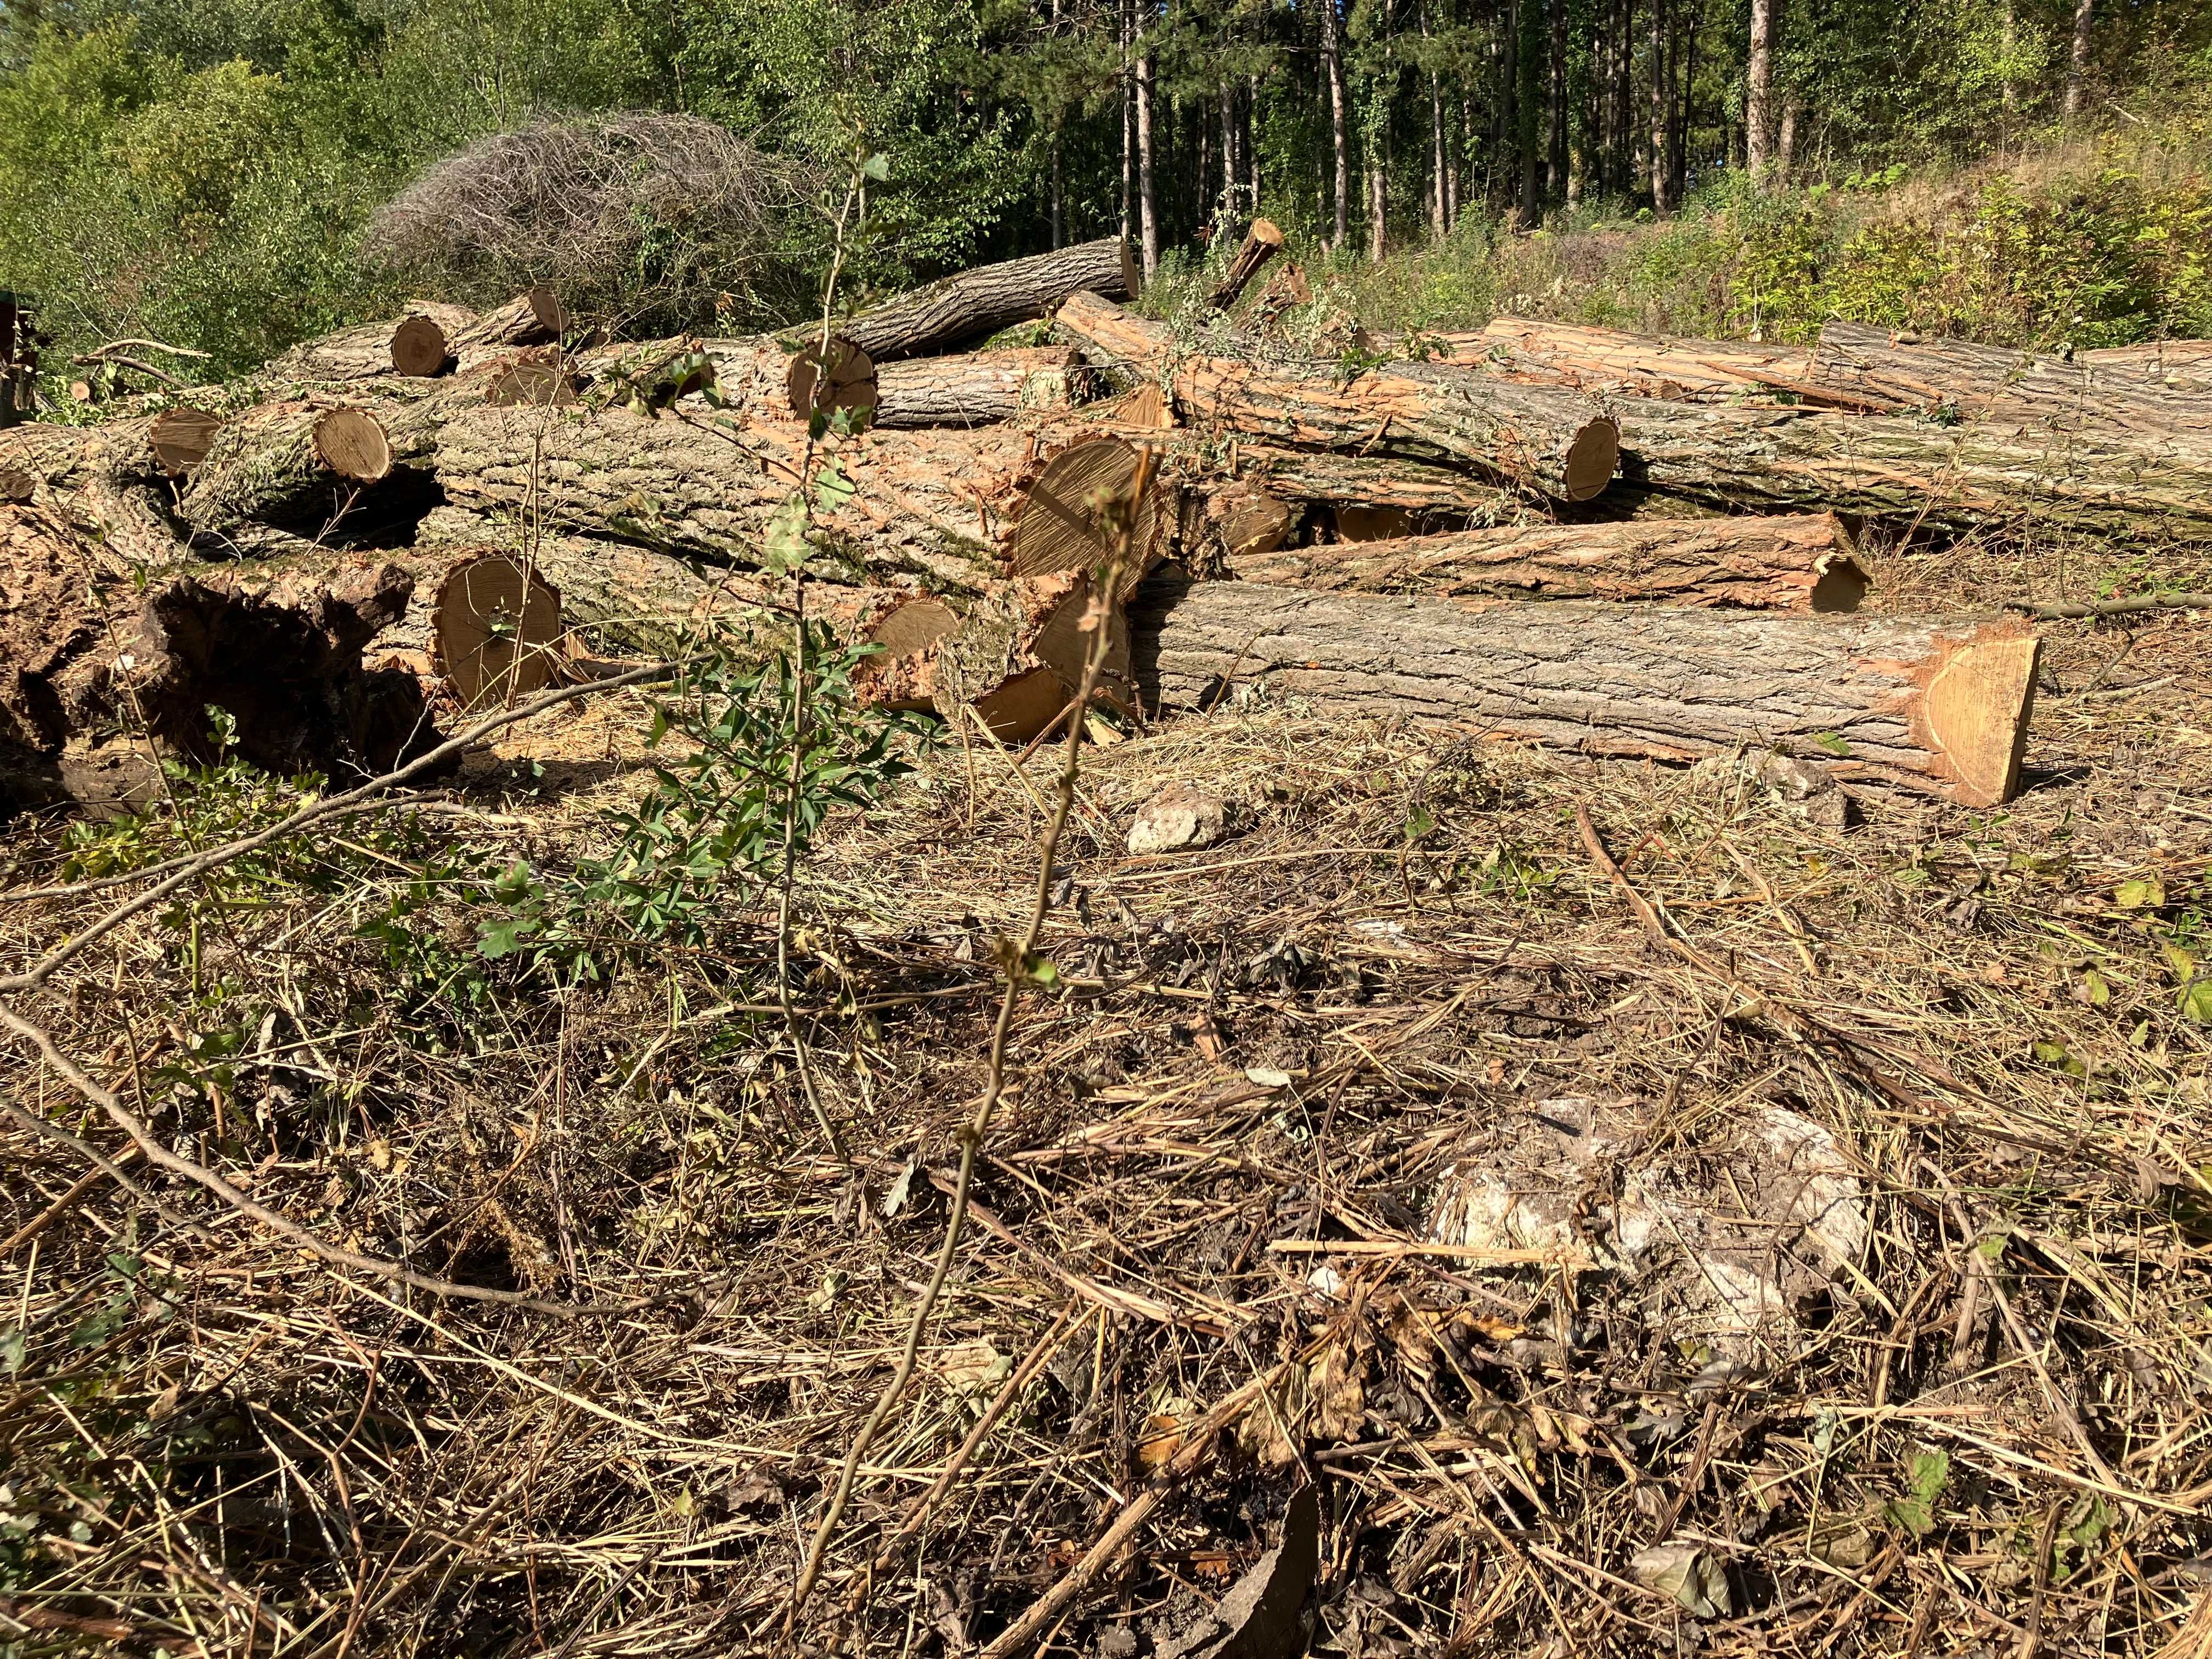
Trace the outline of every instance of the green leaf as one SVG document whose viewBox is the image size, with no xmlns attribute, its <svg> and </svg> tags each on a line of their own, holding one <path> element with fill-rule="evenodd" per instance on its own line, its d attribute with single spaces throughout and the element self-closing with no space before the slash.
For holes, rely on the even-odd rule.
<svg viewBox="0 0 2212 1659">
<path fill-rule="evenodd" d="M 827 459 L 817 473 L 816 481 L 817 497 L 824 512 L 836 513 L 854 498 L 857 487 L 842 468 L 839 457 L 832 456 Z"/>
<path fill-rule="evenodd" d="M 482 930 L 478 943 L 478 953 L 488 959 L 498 959 L 513 954 L 521 948 L 520 939 L 537 930 L 538 921 L 529 917 L 514 917 L 498 922 L 487 924 Z"/>
<path fill-rule="evenodd" d="M 1405 820 L 1405 837 L 1409 843 L 1416 842 L 1436 829 L 1437 821 L 1424 805 L 1416 802 L 1409 811 Z"/>
<path fill-rule="evenodd" d="M 2071 1076 L 2084 1077 L 2087 1074 L 2086 1065 L 2070 1053 L 2063 1043 L 2047 1040 L 2035 1040 L 2032 1046 L 2033 1055 L 2039 1060 L 2056 1067 Z"/>
<path fill-rule="evenodd" d="M 1022 966 L 1024 975 L 1030 982 L 1041 988 L 1049 989 L 1060 984 L 1060 974 L 1056 964 L 1050 957 L 1035 954 L 1026 957 Z"/>
<path fill-rule="evenodd" d="M 2155 878 L 2136 878 L 2120 883 L 2113 891 L 2116 905 L 2124 909 L 2155 908 L 2164 905 L 2165 896 L 2162 884 Z"/>
<path fill-rule="evenodd" d="M 869 155 L 862 164 L 861 172 L 864 177 L 876 182 L 886 181 L 890 176 L 890 161 L 888 155 L 881 152 Z"/>
<path fill-rule="evenodd" d="M 2179 1010 L 2185 1018 L 2195 1024 L 2212 1026 L 2212 977 L 2197 978 L 2183 988 L 2178 997 Z"/>
<path fill-rule="evenodd" d="M 793 492 L 775 513 L 767 526 L 763 544 L 763 565 L 776 574 L 787 574 L 803 566 L 812 550 L 805 537 L 809 521 L 808 506 L 803 493 Z"/>
<path fill-rule="evenodd" d="M 1852 752 L 1847 742 L 1838 734 L 1831 730 L 1811 734 L 1810 741 L 1826 751 L 1839 757 L 1850 758 Z"/>
<path fill-rule="evenodd" d="M 2111 998 L 2111 988 L 2107 981 L 2094 969 L 2085 970 L 2082 985 L 2091 1006 L 2100 1008 L 2107 1006 Z"/>
</svg>

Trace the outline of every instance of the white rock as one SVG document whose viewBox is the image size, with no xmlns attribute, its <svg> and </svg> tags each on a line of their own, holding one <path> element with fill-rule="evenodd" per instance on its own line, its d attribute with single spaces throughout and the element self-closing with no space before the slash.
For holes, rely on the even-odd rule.
<svg viewBox="0 0 2212 1659">
<path fill-rule="evenodd" d="M 1139 808 L 1127 836 L 1127 850 L 1133 856 L 1211 846 L 1222 838 L 1225 828 L 1226 811 L 1222 799 L 1184 786 L 1171 786 Z"/>
</svg>

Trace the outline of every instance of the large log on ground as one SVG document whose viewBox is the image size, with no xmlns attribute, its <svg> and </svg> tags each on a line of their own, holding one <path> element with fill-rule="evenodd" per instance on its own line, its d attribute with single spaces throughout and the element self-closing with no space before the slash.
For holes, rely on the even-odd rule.
<svg viewBox="0 0 2212 1659">
<path fill-rule="evenodd" d="M 1226 309 L 1234 304 L 1255 273 L 1280 250 L 1284 241 L 1283 233 L 1271 220 L 1255 218 L 1221 278 L 1209 295 L 1208 302 L 1213 309 Z"/>
<path fill-rule="evenodd" d="M 1869 585 L 1848 532 L 1832 514 L 1508 528 L 1372 542 L 1252 549 L 1240 557 L 1231 548 L 1227 565 L 1231 575 L 1250 581 L 1329 592 L 1413 594 L 1438 599 L 1478 598 L 1507 593 L 1551 598 L 1638 600 L 1803 612 L 1844 613 L 1856 611 Z"/>
<path fill-rule="evenodd" d="M 34 508 L 0 507 L 0 582 L 10 597 L 0 626 L 0 789 L 17 805 L 127 797 L 152 781 L 151 757 L 169 756 L 205 764 L 217 757 L 207 710 L 220 708 L 236 721 L 235 754 L 281 775 L 315 770 L 340 781 L 385 770 L 439 742 L 414 675 L 364 668 L 362 650 L 407 609 L 412 579 L 395 564 L 355 569 L 337 582 L 248 582 L 232 572 L 208 580 L 195 574 L 169 574 L 148 587 L 88 581 L 100 554 L 64 521 Z"/>
<path fill-rule="evenodd" d="M 1585 396 L 1564 388 L 1524 386 L 1425 362 L 1370 369 L 1346 379 L 1318 368 L 1310 372 L 1258 366 L 1224 357 L 1191 356 L 1172 361 L 1172 337 L 1090 294 L 1062 306 L 1055 318 L 1060 328 L 1109 356 L 1150 373 L 1170 360 L 1177 411 L 1198 425 L 1279 447 L 1366 455 L 1386 454 L 1469 468 L 1559 501 L 1578 503 L 1600 495 L 1617 471 L 1620 434 L 1614 421 Z"/>
<path fill-rule="evenodd" d="M 1784 392 L 1808 403 L 1865 412 L 1887 412 L 1898 407 L 1893 399 L 1865 391 L 1822 386 L 1810 378 L 1811 349 L 1671 337 L 1649 337 L 1624 331 L 1515 317 L 1500 317 L 1479 331 L 1445 333 L 1421 337 L 1443 353 L 1442 360 L 1498 375 L 1614 395 L 1698 402 L 1765 399 Z"/>
<path fill-rule="evenodd" d="M 93 428 L 33 422 L 0 430 L 0 504 L 38 505 L 128 564 L 152 568 L 176 562 L 181 553 L 172 515 L 174 492 L 153 447 L 157 419 L 143 417 Z"/>
<path fill-rule="evenodd" d="M 882 365 L 874 370 L 874 424 L 880 427 L 981 426 L 1009 420 L 1030 410 L 1067 409 L 1086 403 L 1094 388 L 1091 376 L 1072 349 L 1045 347 L 914 359 Z"/>
<path fill-rule="evenodd" d="M 465 307 L 418 301 L 400 316 L 345 329 L 297 345 L 269 363 L 255 380 L 268 387 L 352 385 L 399 374 L 423 378 L 443 372 L 451 356 L 447 342 L 475 320 L 475 313 Z M 401 368 L 396 359 L 404 358 L 408 367 Z"/>
<path fill-rule="evenodd" d="M 2176 339 L 2076 353 L 2076 360 L 2102 372 L 2133 377 L 2170 390 L 2197 393 L 2212 392 L 2212 340 Z"/>
<path fill-rule="evenodd" d="M 227 422 L 216 435 L 180 503 L 181 517 L 198 532 L 218 536 L 257 521 L 333 519 L 362 491 L 381 483 L 392 473 L 394 455 L 385 424 L 366 409 L 321 398 L 257 405 Z"/>
<path fill-rule="evenodd" d="M 769 522 L 800 486 L 808 451 L 805 426 L 712 414 L 687 404 L 655 419 L 618 408 L 599 412 L 465 409 L 441 423 L 436 450 L 436 475 L 450 503 L 488 515 L 530 509 L 556 532 L 609 536 L 711 562 L 756 566 Z M 836 582 L 920 584 L 955 592 L 980 593 L 1010 569 L 1031 490 L 1063 450 L 1096 435 L 1074 421 L 975 430 L 875 431 L 824 441 L 853 488 L 849 499 L 820 518 L 824 544 L 816 573 Z"/>
<path fill-rule="evenodd" d="M 1828 387 L 1909 412 L 2005 422 L 2039 421 L 2068 428 L 2101 426 L 2156 436 L 2193 425 L 2202 433 L 2205 422 L 2199 398 L 2155 386 L 2144 376 L 2032 352 L 1856 325 L 1832 323 L 1824 325 L 1809 376 Z"/>
<path fill-rule="evenodd" d="M 990 334 L 1012 325 L 1048 316 L 1071 295 L 1086 289 L 1109 295 L 1134 296 L 1141 283 L 1125 241 L 1118 236 L 966 271 L 841 322 L 836 331 L 879 362 L 917 355 Z"/>
<path fill-rule="evenodd" d="M 2039 647 L 2033 635 L 2012 623 L 1867 617 L 1814 618 L 1678 608 L 1502 601 L 1483 611 L 1407 598 L 1324 593 L 1240 582 L 1184 582 L 1164 573 L 1139 594 L 1131 613 L 1139 689 L 1160 708 L 1209 709 L 1231 684 L 1261 682 L 1331 718 L 1413 719 L 1589 750 L 1686 759 L 1742 747 L 1784 751 L 1850 779 L 1923 788 L 1970 806 L 2001 804 L 2016 791 Z"/>
</svg>

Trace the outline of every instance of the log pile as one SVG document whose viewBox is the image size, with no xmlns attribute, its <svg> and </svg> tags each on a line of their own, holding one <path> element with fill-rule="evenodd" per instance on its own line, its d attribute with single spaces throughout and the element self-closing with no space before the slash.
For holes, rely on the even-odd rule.
<svg viewBox="0 0 2212 1659">
<path fill-rule="evenodd" d="M 1229 689 L 1261 682 L 1328 714 L 1418 718 L 1594 750 L 1684 757 L 1740 746 L 1776 749 L 1849 777 L 1991 805 L 2017 787 L 2037 644 L 2017 623 L 1868 616 L 1861 529 L 2001 532 L 2029 519 L 2097 534 L 2212 539 L 2212 441 L 2189 411 L 2211 359 L 2190 342 L 2061 360 L 1835 325 L 1811 347 L 1656 338 L 1510 318 L 1475 334 L 1379 339 L 1341 315 L 1297 325 L 1311 293 L 1275 226 L 1260 220 L 1194 304 L 1194 333 L 1139 315 L 1127 250 L 1114 239 L 986 268 L 787 337 L 614 342 L 579 329 L 543 289 L 487 313 L 436 303 L 296 348 L 241 387 L 185 392 L 102 428 L 27 425 L 0 434 L 1 574 L 10 608 L 0 746 L 46 767 L 112 712 L 72 678 L 126 624 L 149 657 L 184 664 L 190 638 L 220 639 L 302 709 L 285 724 L 205 659 L 149 681 L 253 714 L 253 753 L 273 764 L 349 767 L 392 756 L 400 708 L 367 680 L 361 652 L 375 635 L 465 708 L 576 672 L 577 629 L 617 652 L 673 653 L 704 628 L 775 628 L 792 581 L 765 550 L 799 493 L 810 496 L 810 610 L 875 647 L 857 683 L 886 705 L 932 708 L 1019 744 L 1066 714 L 1093 626 L 1108 629 L 1106 700 L 1139 713 L 1217 705 Z M 198 725 L 141 717 L 157 745 L 187 753 Z M 128 617 L 84 597 L 137 586 Z"/>
</svg>

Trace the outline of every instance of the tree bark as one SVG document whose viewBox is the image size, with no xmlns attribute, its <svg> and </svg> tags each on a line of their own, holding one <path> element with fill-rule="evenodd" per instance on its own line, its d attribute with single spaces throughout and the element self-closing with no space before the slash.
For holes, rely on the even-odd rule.
<svg viewBox="0 0 2212 1659">
<path fill-rule="evenodd" d="M 978 427 L 1011 420 L 1025 412 L 1071 408 L 1089 401 L 1095 392 L 1094 376 L 1082 366 L 1080 354 L 1066 347 L 1041 347 L 908 360 L 882 366 L 874 372 L 874 425 L 880 428 Z"/>
<path fill-rule="evenodd" d="M 1827 510 L 1955 530 L 2033 523 L 2107 535 L 2154 534 L 2194 540 L 2212 538 L 2212 447 L 2182 438 L 2150 438 L 2100 428 L 2066 434 L 2038 425 L 1981 420 L 1952 427 L 1905 417 L 1847 415 L 1819 410 L 1718 408 L 1651 400 L 1622 404 L 1622 481 L 1684 498 L 1754 513 Z"/>
<path fill-rule="evenodd" d="M 379 416 L 359 406 L 317 398 L 260 404 L 230 419 L 217 432 L 178 507 L 180 516 L 195 532 L 219 538 L 253 524 L 308 522 L 327 525 L 347 514 L 393 473 L 395 456 L 389 432 Z"/>
<path fill-rule="evenodd" d="M 1746 747 L 1781 750 L 1848 780 L 1908 785 L 1971 805 L 2000 805 L 2015 792 L 2033 692 L 2038 641 L 2012 623 L 1861 617 L 1847 618 L 1722 614 L 1711 610 L 1500 601 L 1485 611 L 1404 598 L 1314 592 L 1241 582 L 1178 583 L 1165 574 L 1140 593 L 1131 616 L 1139 690 L 1158 708 L 1210 708 L 1230 682 L 1261 682 L 1330 719 L 1415 719 L 1582 750 L 1686 759 Z"/>
<path fill-rule="evenodd" d="M 1479 331 L 1429 336 L 1450 349 L 1447 362 L 1533 384 L 1559 385 L 1594 393 L 1695 402 L 1725 402 L 1787 393 L 1804 402 L 1864 412 L 1894 412 L 1899 406 L 1893 398 L 1871 389 L 1826 385 L 1813 376 L 1814 350 L 1805 347 L 1761 346 L 1739 342 L 1644 336 L 1617 330 L 1502 316 Z"/>
<path fill-rule="evenodd" d="M 139 419 L 100 427 L 77 427 L 34 422 L 0 430 L 0 505 L 37 506 L 131 568 L 144 569 L 173 563 L 178 560 L 177 530 L 172 518 L 173 487 L 166 478 L 151 444 L 155 419 Z"/>
<path fill-rule="evenodd" d="M 1567 28 L 1566 0 L 1549 0 L 1549 46 L 1547 86 L 1548 135 L 1547 196 L 1553 202 L 1564 202 L 1569 196 L 1571 165 L 1569 145 L 1567 98 Z"/>
<path fill-rule="evenodd" d="M 1651 0 L 1648 21 L 1649 85 L 1649 151 L 1650 180 L 1655 213 L 1662 216 L 1671 210 L 1668 142 L 1671 124 L 1671 86 L 1668 69 L 1668 0 Z"/>
<path fill-rule="evenodd" d="M 2104 427 L 2153 436 L 2204 430 L 2205 420 L 2199 397 L 2175 393 L 2112 366 L 1856 325 L 1832 323 L 1825 325 L 1807 378 L 1894 410 L 2001 419 L 2039 421 L 2062 428 Z"/>
<path fill-rule="evenodd" d="M 1229 549 L 1229 572 L 1242 580 L 1325 592 L 1407 594 L 1451 599 L 1510 594 L 1550 598 L 1663 601 L 1674 604 L 1802 612 L 1844 613 L 1856 611 L 1868 585 L 1850 536 L 1832 514 L 1773 518 L 1730 518 L 1625 525 L 1540 526 L 1300 548 L 1254 545 L 1243 553 Z"/>
<path fill-rule="evenodd" d="M 2063 115 L 2070 120 L 2079 115 L 2084 99 L 2087 75 L 2092 49 L 2092 30 L 2094 0 L 2076 0 L 2074 14 L 2071 44 L 2064 88 Z"/>
<path fill-rule="evenodd" d="M 1052 252 L 970 270 L 840 323 L 836 331 L 878 363 L 924 353 L 1049 314 L 1069 294 L 1086 289 L 1133 297 L 1139 283 L 1126 244 L 1117 238 L 1108 238 Z"/>
<path fill-rule="evenodd" d="M 1149 52 L 1137 58 L 1135 93 L 1139 216 L 1141 230 L 1141 280 L 1148 282 L 1158 273 L 1160 242 L 1155 177 L 1154 90 L 1154 62 Z"/>
<path fill-rule="evenodd" d="M 1366 371 L 1343 383 L 1325 371 L 1303 374 L 1262 369 L 1232 360 L 1193 356 L 1174 364 L 1174 391 L 1179 410 L 1239 437 L 1284 447 L 1389 454 L 1476 468 L 1563 501 L 1584 501 L 1600 494 L 1618 467 L 1618 428 L 1586 398 L 1556 388 L 1516 386 L 1449 367 L 1412 363 Z M 1156 372 L 1165 363 L 1173 343 L 1171 332 L 1089 295 L 1073 296 L 1057 315 L 1061 328 L 1109 356 Z"/>
<path fill-rule="evenodd" d="M 2187 392 L 2212 392 L 2212 341 L 2183 339 L 2165 341 L 2078 353 L 2075 361 L 2119 383 L 2135 382 L 2155 388 Z"/>
<path fill-rule="evenodd" d="M 1771 161 L 1772 68 L 1777 18 L 1780 0 L 1750 0 L 1750 40 L 1746 87 L 1747 169 L 1762 186 L 1769 182 L 1765 176 Z"/>
<path fill-rule="evenodd" d="M 476 313 L 459 306 L 423 304 L 414 307 L 404 316 L 350 328 L 301 343 L 274 360 L 254 379 L 272 391 L 291 386 L 342 386 L 389 378 L 400 372 L 395 362 L 395 339 L 412 324 L 428 324 L 441 342 L 437 374 L 450 365 L 452 340 L 476 321 Z"/>
<path fill-rule="evenodd" d="M 1339 33 L 1338 0 L 1319 0 L 1322 57 L 1328 94 L 1334 187 L 1331 252 L 1342 248 L 1348 239 L 1349 175 L 1348 115 Z"/>
</svg>

